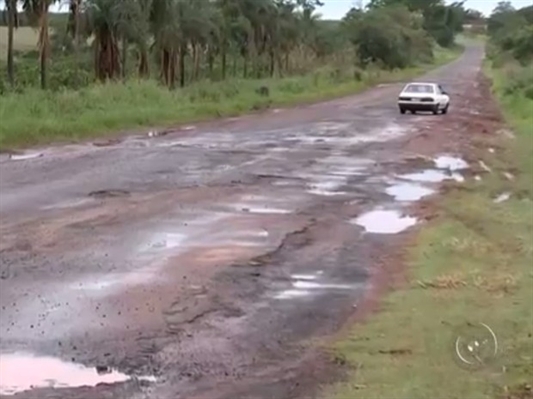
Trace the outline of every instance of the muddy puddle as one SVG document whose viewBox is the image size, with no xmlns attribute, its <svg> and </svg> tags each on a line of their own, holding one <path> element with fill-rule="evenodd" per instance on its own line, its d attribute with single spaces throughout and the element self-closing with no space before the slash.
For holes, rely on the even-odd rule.
<svg viewBox="0 0 533 399">
<path fill-rule="evenodd" d="M 461 174 L 457 173 L 452 173 L 440 170 L 434 169 L 427 169 L 420 172 L 411 173 L 397 176 L 401 179 L 418 182 L 439 183 L 448 180 L 454 180 L 458 182 L 463 182 L 464 178 Z"/>
<path fill-rule="evenodd" d="M 35 153 L 15 154 L 11 154 L 9 155 L 9 159 L 15 161 L 28 160 L 42 157 L 45 154 L 37 152 Z"/>
<path fill-rule="evenodd" d="M 356 288 L 352 285 L 346 284 L 337 284 L 318 281 L 322 278 L 323 272 L 319 271 L 313 274 L 295 274 L 291 275 L 291 288 L 282 291 L 276 294 L 273 298 L 283 300 L 307 297 L 312 295 L 334 290 L 350 290 Z"/>
<path fill-rule="evenodd" d="M 417 219 L 413 217 L 403 215 L 400 211 L 394 210 L 374 210 L 363 214 L 350 222 L 364 228 L 366 232 L 380 234 L 396 234 L 408 229 L 417 223 Z"/>
<path fill-rule="evenodd" d="M 104 383 L 109 384 L 125 382 L 131 380 L 140 380 L 152 382 L 156 381 L 154 376 L 130 376 L 104 366 L 94 367 L 87 367 L 80 364 L 65 362 L 57 358 L 49 357 L 38 357 L 33 355 L 20 353 L 18 354 L 0 354 L 0 395 L 10 395 L 38 388 L 62 388 L 89 387 Z"/>
<path fill-rule="evenodd" d="M 435 166 L 439 169 L 445 169 L 453 171 L 461 170 L 469 168 L 468 163 L 462 159 L 463 158 L 447 155 L 442 155 L 434 159 Z"/>
<path fill-rule="evenodd" d="M 394 198 L 396 201 L 405 202 L 417 201 L 436 192 L 436 190 L 431 189 L 415 183 L 398 183 L 390 186 L 386 189 L 386 193 Z"/>
</svg>

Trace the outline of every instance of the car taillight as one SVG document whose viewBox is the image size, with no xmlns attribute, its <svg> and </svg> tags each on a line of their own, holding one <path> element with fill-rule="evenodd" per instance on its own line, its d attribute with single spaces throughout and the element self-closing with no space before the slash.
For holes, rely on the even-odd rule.
<svg viewBox="0 0 533 399">
<path fill-rule="evenodd" d="M 433 98 L 427 97 L 426 98 L 422 98 L 421 101 L 424 102 L 432 102 L 434 101 Z"/>
<path fill-rule="evenodd" d="M 399 100 L 404 101 L 411 101 L 411 98 L 409 97 L 401 97 L 400 95 Z"/>
</svg>

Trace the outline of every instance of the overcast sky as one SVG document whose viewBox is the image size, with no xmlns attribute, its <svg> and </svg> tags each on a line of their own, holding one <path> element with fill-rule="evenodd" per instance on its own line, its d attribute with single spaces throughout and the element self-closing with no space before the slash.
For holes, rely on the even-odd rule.
<svg viewBox="0 0 533 399">
<path fill-rule="evenodd" d="M 341 19 L 346 13 L 357 1 L 351 0 L 322 0 L 324 6 L 319 9 L 319 11 L 325 19 Z M 466 0 L 465 4 L 465 8 L 470 8 L 478 10 L 488 16 L 495 7 L 499 0 Z M 526 6 L 533 5 L 533 0 L 511 0 L 511 2 L 515 8 L 521 8 Z M 448 1 L 446 2 L 450 3 L 453 1 Z M 366 4 L 366 1 L 362 2 Z"/>
</svg>

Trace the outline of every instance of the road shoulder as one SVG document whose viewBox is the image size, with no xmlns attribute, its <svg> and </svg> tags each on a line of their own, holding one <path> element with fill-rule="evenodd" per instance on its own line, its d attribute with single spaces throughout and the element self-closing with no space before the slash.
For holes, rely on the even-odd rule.
<svg viewBox="0 0 533 399">
<path fill-rule="evenodd" d="M 445 185 L 446 195 L 436 200 L 427 201 L 418 207 L 418 213 L 428 221 L 424 227 L 407 238 L 401 252 L 407 260 L 401 274 L 395 261 L 388 264 L 378 272 L 397 275 L 395 289 L 379 301 L 379 311 L 359 323 L 359 308 L 352 321 L 332 345 L 333 356 L 351 365 L 349 375 L 345 381 L 326 389 L 326 396 L 332 398 L 383 398 L 388 397 L 427 398 L 444 391 L 449 398 L 531 397 L 517 395 L 532 389 L 526 384 L 532 372 L 530 355 L 533 349 L 531 304 L 533 300 L 531 257 L 533 252 L 531 232 L 533 228 L 531 158 L 531 120 L 520 119 L 503 103 L 506 116 L 515 133 L 507 127 L 491 94 L 491 82 L 481 75 L 474 87 L 453 112 L 454 117 L 436 130 L 434 126 L 421 132 L 407 144 L 429 156 L 437 148 L 461 153 L 470 163 L 469 175 L 465 182 Z M 485 359 L 482 366 L 473 369 L 457 358 L 454 343 L 465 328 L 480 323 L 489 326 L 498 338 L 498 354 Z"/>
</svg>

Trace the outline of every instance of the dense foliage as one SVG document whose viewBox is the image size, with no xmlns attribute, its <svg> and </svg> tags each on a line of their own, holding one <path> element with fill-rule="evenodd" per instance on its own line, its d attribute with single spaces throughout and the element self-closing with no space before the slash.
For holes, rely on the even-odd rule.
<svg viewBox="0 0 533 399">
<path fill-rule="evenodd" d="M 509 95 L 521 91 L 529 98 L 533 100 L 533 6 L 518 9 L 514 9 L 509 1 L 501 1 L 487 21 L 487 31 L 489 35 L 489 55 L 494 67 L 505 69 L 507 85 L 506 91 Z"/>
<path fill-rule="evenodd" d="M 6 75 L 9 83 L 17 89 L 40 82 L 41 87 L 56 89 L 64 86 L 77 88 L 95 81 L 119 80 L 130 76 L 155 77 L 170 88 L 203 79 L 222 80 L 230 76 L 257 78 L 301 74 L 336 59 L 338 65 L 352 64 L 362 68 L 372 64 L 388 69 L 403 68 L 432 59 L 435 42 L 444 47 L 453 45 L 455 34 L 460 31 L 466 14 L 460 3 L 445 5 L 444 0 L 374 0 L 365 8 L 352 8 L 341 23 L 321 20 L 317 12 L 322 4 L 320 0 L 69 0 L 69 14 L 50 14 L 50 7 L 59 0 L 5 0 L 5 9 L 1 19 L 9 28 Z M 35 54 L 17 54 L 13 39 L 18 26 L 29 25 L 38 30 L 39 38 Z M 25 11 L 17 14 L 17 7 Z"/>
</svg>

